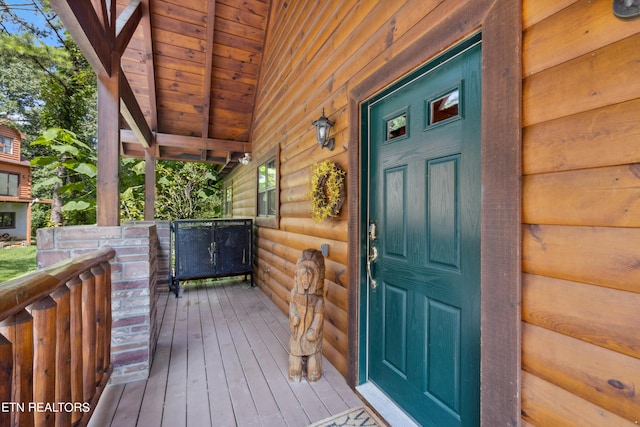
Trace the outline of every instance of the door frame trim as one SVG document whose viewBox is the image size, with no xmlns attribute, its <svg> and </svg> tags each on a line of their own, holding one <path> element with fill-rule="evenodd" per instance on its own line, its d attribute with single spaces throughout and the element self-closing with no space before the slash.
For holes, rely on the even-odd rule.
<svg viewBox="0 0 640 427">
<path fill-rule="evenodd" d="M 363 210 L 362 180 L 369 174 L 360 158 L 363 130 L 360 114 L 361 103 L 426 63 L 440 53 L 478 32 L 482 32 L 482 82 L 481 153 L 482 184 L 481 220 L 481 425 L 518 426 L 520 418 L 521 360 L 521 310 L 521 116 L 522 82 L 521 73 L 522 3 L 505 0 L 470 0 L 428 30 L 412 44 L 371 73 L 363 70 L 365 78 L 349 91 L 349 122 L 350 135 L 348 187 L 349 207 L 348 223 L 349 267 L 349 356 L 347 381 L 353 387 L 359 384 L 360 343 L 360 328 L 361 274 L 366 247 L 361 239 Z"/>
</svg>

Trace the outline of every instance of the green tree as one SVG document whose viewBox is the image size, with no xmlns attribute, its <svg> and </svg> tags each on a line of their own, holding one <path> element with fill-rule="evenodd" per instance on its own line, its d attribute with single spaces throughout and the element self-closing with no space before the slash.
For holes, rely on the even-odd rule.
<svg viewBox="0 0 640 427">
<path fill-rule="evenodd" d="M 0 61 L 3 65 L 0 69 L 0 118 L 13 120 L 18 126 L 19 130 L 26 135 L 28 140 L 32 140 L 40 132 L 40 114 L 42 106 L 42 102 L 37 96 L 39 89 L 34 89 L 34 82 L 39 81 L 41 73 L 29 63 L 4 58 L 7 47 L 3 42 L 4 35 L 0 34 Z M 28 147 L 24 154 L 28 153 Z"/>
<path fill-rule="evenodd" d="M 48 179 L 38 183 L 38 185 L 53 188 L 54 204 L 59 203 L 52 211 L 59 217 L 51 216 L 51 222 L 55 225 L 62 225 L 64 212 L 73 213 L 82 212 L 85 216 L 84 220 L 88 220 L 86 216 L 90 214 L 95 221 L 95 196 L 96 158 L 94 149 L 81 141 L 72 132 L 58 128 L 51 128 L 46 131 L 31 144 L 34 145 L 47 146 L 52 155 L 38 156 L 31 161 L 31 165 L 52 168 L 56 173 Z"/>
<path fill-rule="evenodd" d="M 69 152 L 61 154 L 58 145 L 46 135 L 47 129 L 52 128 L 58 129 L 59 138 L 54 138 L 58 143 L 68 141 L 69 135 L 89 149 L 95 151 L 97 104 L 96 78 L 88 63 L 68 34 L 46 0 L 26 0 L 22 3 L 8 5 L 5 0 L 0 0 L 0 60 L 9 65 L 0 71 L 0 115 L 14 120 L 30 141 L 36 140 L 40 134 L 49 144 L 40 143 L 23 146 L 23 154 L 28 158 L 39 158 L 37 166 L 43 166 L 33 173 L 33 197 L 53 198 L 48 225 L 95 223 L 95 180 L 88 180 L 86 175 L 71 172 L 63 163 L 71 161 Z M 19 10 L 31 12 L 41 17 L 45 25 L 37 26 L 20 17 Z M 42 164 L 43 159 L 61 156 L 58 163 Z M 41 209 L 35 208 L 34 220 L 42 221 Z M 55 46 L 45 43 L 44 39 L 55 40 Z M 33 229 L 46 224 L 35 223 Z M 90 157 L 90 152 L 78 153 Z M 68 134 L 59 133 L 63 128 Z"/>
<path fill-rule="evenodd" d="M 155 218 L 164 220 L 206 218 L 219 217 L 222 212 L 222 200 L 217 173 L 212 165 L 201 163 L 185 163 L 160 161 L 156 166 L 156 191 Z M 122 160 L 120 180 L 121 196 L 121 221 L 142 220 L 144 216 L 144 186 L 145 160 L 126 158 Z"/>
<path fill-rule="evenodd" d="M 200 163 L 159 162 L 156 168 L 156 185 L 157 189 L 156 206 L 156 218 L 168 220 L 179 219 L 209 218 L 221 216 L 222 204 L 221 192 L 217 180 L 218 176 L 213 165 Z"/>
<path fill-rule="evenodd" d="M 144 220 L 145 179 L 145 161 L 132 158 L 124 158 L 121 160 L 120 179 L 120 215 L 121 221 Z"/>
</svg>

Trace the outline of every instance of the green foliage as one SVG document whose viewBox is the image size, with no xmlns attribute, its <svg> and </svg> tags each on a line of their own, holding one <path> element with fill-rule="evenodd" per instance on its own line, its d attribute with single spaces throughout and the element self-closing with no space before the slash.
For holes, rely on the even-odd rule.
<svg viewBox="0 0 640 427">
<path fill-rule="evenodd" d="M 131 158 L 125 158 L 121 160 L 120 179 L 120 211 L 121 221 L 144 220 L 144 203 L 145 165 L 145 161 Z"/>
<path fill-rule="evenodd" d="M 209 218 L 221 216 L 222 202 L 221 192 L 217 181 L 218 176 L 213 166 L 202 163 L 158 162 L 156 166 L 156 193 L 155 218 L 167 220 L 180 219 Z M 124 158 L 121 163 L 120 187 L 121 221 L 142 220 L 144 216 L 144 187 L 145 161 L 136 159 Z"/>
<path fill-rule="evenodd" d="M 80 141 L 74 133 L 64 129 L 56 128 L 49 128 L 30 145 L 46 147 L 51 154 L 37 157 L 31 160 L 31 165 L 35 167 L 42 167 L 55 171 L 55 175 L 51 175 L 47 178 L 39 180 L 38 186 L 53 188 L 54 197 L 59 197 L 64 202 L 61 207 L 62 212 L 76 218 L 90 218 L 95 216 L 95 179 L 97 172 L 95 164 L 97 160 L 95 150 L 90 146 Z M 73 216 L 75 212 L 83 212 L 83 214 Z"/>
<path fill-rule="evenodd" d="M 196 163 L 159 162 L 156 168 L 156 185 L 157 189 L 156 210 L 156 218 L 168 220 L 179 219 L 210 218 L 220 216 L 222 211 L 222 202 L 221 191 L 217 183 L 218 176 L 211 164 Z"/>
<path fill-rule="evenodd" d="M 22 154 L 33 161 L 32 197 L 53 198 L 53 204 L 47 207 L 51 217 L 47 220 L 42 219 L 42 208 L 35 209 L 33 229 L 46 225 L 78 224 L 95 223 L 95 145 L 97 126 L 97 94 L 96 77 L 88 63 L 61 23 L 47 0 L 28 0 L 18 3 L 0 0 L 0 60 L 4 64 L 0 69 L 0 118 L 8 118 L 14 121 L 32 144 L 22 144 Z M 17 14 L 18 10 L 26 11 L 44 21 L 44 25 L 35 26 Z M 59 131 L 65 128 L 69 133 Z M 50 45 L 53 38 L 55 45 Z"/>
<path fill-rule="evenodd" d="M 35 233 L 36 229 L 42 228 L 51 227 L 49 212 L 50 212 L 50 205 L 36 203 L 32 207 L 32 233 Z"/>
<path fill-rule="evenodd" d="M 1 52 L 5 51 L 2 41 L 3 37 L 0 33 L 0 60 L 3 64 L 0 68 L 0 118 L 10 118 L 20 123 L 19 129 L 29 138 L 33 138 L 40 131 L 40 114 L 42 103 L 38 96 L 39 90 L 37 83 L 41 74 L 33 65 L 28 63 L 4 58 Z"/>
</svg>

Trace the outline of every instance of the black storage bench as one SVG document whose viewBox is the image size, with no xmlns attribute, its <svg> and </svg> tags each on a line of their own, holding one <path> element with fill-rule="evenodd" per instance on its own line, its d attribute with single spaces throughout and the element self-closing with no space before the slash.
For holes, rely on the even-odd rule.
<svg viewBox="0 0 640 427">
<path fill-rule="evenodd" d="M 253 230 L 252 219 L 212 219 L 208 220 L 180 220 L 172 221 L 170 226 L 171 236 L 170 244 L 172 265 L 170 269 L 169 287 L 178 297 L 180 280 L 211 278 L 243 275 L 251 277 L 251 286 L 254 287 L 253 276 Z"/>
</svg>

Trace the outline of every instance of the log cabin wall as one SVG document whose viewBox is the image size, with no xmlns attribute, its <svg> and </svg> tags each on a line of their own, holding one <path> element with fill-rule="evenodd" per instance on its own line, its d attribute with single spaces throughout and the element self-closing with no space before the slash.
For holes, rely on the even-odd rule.
<svg viewBox="0 0 640 427">
<path fill-rule="evenodd" d="M 640 336 L 638 332 L 640 299 L 640 185 L 640 48 L 640 20 L 624 21 L 614 18 L 611 1 L 552 1 L 524 0 L 523 8 L 523 172 L 522 407 L 523 425 L 633 425 L 640 421 Z"/>
<path fill-rule="evenodd" d="M 256 282 L 284 312 L 288 312 L 288 296 L 293 283 L 295 263 L 301 251 L 307 248 L 318 248 L 325 243 L 329 245 L 329 255 L 326 259 L 324 353 L 344 376 L 357 356 L 348 340 L 350 319 L 355 319 L 349 311 L 350 277 L 348 269 L 350 252 L 357 250 L 348 246 L 350 209 L 358 209 L 349 193 L 338 219 L 316 223 L 311 219 L 309 189 L 311 167 L 316 162 L 329 159 L 347 170 L 347 177 L 361 172 L 356 169 L 349 170 L 350 151 L 358 149 L 350 124 L 357 123 L 357 112 L 350 107 L 350 91 L 389 64 L 400 53 L 413 49 L 419 52 L 414 61 L 404 59 L 372 92 L 361 95 L 370 96 L 445 49 L 480 29 L 483 17 L 495 1 L 424 1 L 378 2 L 347 0 L 339 2 L 295 2 L 273 1 L 251 137 L 253 161 L 248 165 L 237 167 L 227 178 L 226 185 L 232 187 L 232 215 L 236 217 L 255 217 L 257 167 L 279 151 L 279 220 L 276 227 L 258 226 L 256 234 Z M 311 123 L 321 115 L 323 108 L 330 120 L 335 122 L 330 135 L 336 139 L 334 151 L 320 150 Z M 438 33 L 435 38 L 438 45 L 414 47 L 428 32 Z M 445 35 L 433 29 L 443 26 L 453 14 L 456 18 L 454 28 Z"/>
</svg>

